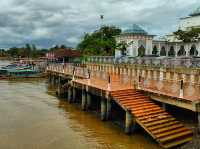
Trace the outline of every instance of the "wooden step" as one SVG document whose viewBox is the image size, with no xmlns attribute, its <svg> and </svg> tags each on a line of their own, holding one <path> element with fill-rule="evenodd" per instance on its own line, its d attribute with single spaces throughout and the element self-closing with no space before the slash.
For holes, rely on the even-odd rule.
<svg viewBox="0 0 200 149">
<path fill-rule="evenodd" d="M 133 112 L 131 113 L 135 114 L 136 117 L 141 117 L 153 114 L 165 112 L 164 111 L 163 109 L 158 109 L 160 110 L 151 111 L 153 112 L 144 113 L 136 114 Z"/>
<path fill-rule="evenodd" d="M 176 119 L 174 118 L 169 118 L 162 120 L 154 122 L 152 122 L 144 125 L 147 127 L 149 127 L 157 125 L 162 124 L 173 121 Z"/>
<path fill-rule="evenodd" d="M 149 127 L 148 130 L 152 131 L 157 130 L 162 128 L 171 127 L 171 126 L 176 124 L 180 124 L 181 123 L 177 121 L 173 121 L 165 124 L 161 124 L 156 126 Z"/>
<path fill-rule="evenodd" d="M 156 138 L 160 138 L 159 139 L 163 137 L 169 136 L 170 135 L 174 135 L 172 134 L 183 132 L 188 130 L 188 128 L 182 126 L 182 127 L 174 129 L 176 130 L 171 130 L 167 132 L 161 133 L 156 135 Z"/>
<path fill-rule="evenodd" d="M 179 127 L 183 127 L 183 124 L 175 124 L 177 125 L 172 125 L 172 126 L 160 129 L 153 131 L 152 132 L 154 135 L 162 133 L 176 129 L 181 128 Z"/>
<path fill-rule="evenodd" d="M 138 120 L 142 121 L 143 120 L 150 119 L 158 117 L 160 117 L 164 116 L 169 115 L 168 113 L 164 112 L 163 113 L 155 114 L 153 114 L 151 115 L 138 118 Z"/>
<path fill-rule="evenodd" d="M 179 140 L 175 140 L 175 141 L 164 144 L 162 144 L 160 145 L 167 149 L 170 148 L 183 144 L 188 142 L 192 141 L 192 136 L 188 137 L 182 138 Z"/>
<path fill-rule="evenodd" d="M 143 106 L 132 109 L 137 111 L 140 110 L 145 109 L 159 107 L 157 105 L 153 104 L 151 105 Z"/>
<path fill-rule="evenodd" d="M 146 106 L 155 105 L 153 103 L 149 101 L 146 101 L 140 104 L 133 104 L 135 103 L 131 104 L 130 105 L 129 107 L 132 108 L 142 108 L 140 107 Z"/>
<path fill-rule="evenodd" d="M 162 116 L 149 119 L 144 120 L 140 121 L 145 124 L 145 123 L 149 123 L 152 122 L 157 121 L 168 118 L 172 118 L 171 117 L 170 115 L 164 115 L 166 116 Z"/>
<path fill-rule="evenodd" d="M 129 97 L 123 98 L 125 97 L 121 98 L 117 98 L 117 100 L 121 101 L 128 100 L 135 100 L 136 101 L 141 99 L 145 99 L 149 100 L 149 97 Z"/>
<path fill-rule="evenodd" d="M 161 109 L 160 107 L 154 107 L 156 108 L 152 108 L 140 110 L 135 110 L 134 107 L 132 111 L 135 113 L 133 114 L 136 114 L 145 113 L 150 112 Z"/>
<path fill-rule="evenodd" d="M 134 103 L 136 106 L 136 104 L 140 104 L 146 102 L 151 102 L 147 100 L 134 101 L 132 100 L 129 100 L 125 101 L 120 101 L 122 102 L 118 101 L 119 102 L 123 105 L 129 103 Z"/>
<path fill-rule="evenodd" d="M 188 135 L 191 135 L 192 133 L 192 131 L 190 130 L 189 130 L 176 134 L 172 135 L 159 139 L 159 143 L 160 141 L 161 143 L 169 141 L 174 139 Z"/>
</svg>

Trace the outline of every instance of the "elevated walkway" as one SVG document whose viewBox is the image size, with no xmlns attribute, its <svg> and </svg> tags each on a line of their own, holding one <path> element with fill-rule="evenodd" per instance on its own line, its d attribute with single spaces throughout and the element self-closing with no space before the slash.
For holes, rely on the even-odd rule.
<svg viewBox="0 0 200 149">
<path fill-rule="evenodd" d="M 149 97 L 145 95 L 140 91 L 135 90 L 131 89 L 130 89 L 125 90 L 113 91 L 111 93 L 112 98 L 123 108 L 131 111 L 131 113 L 135 119 L 137 123 L 149 133 L 161 146 L 165 148 L 169 148 L 177 146 L 183 144 L 192 140 L 193 133 L 192 132 L 189 128 L 187 128 L 168 113 L 163 109 L 152 101 L 151 101 Z"/>
</svg>

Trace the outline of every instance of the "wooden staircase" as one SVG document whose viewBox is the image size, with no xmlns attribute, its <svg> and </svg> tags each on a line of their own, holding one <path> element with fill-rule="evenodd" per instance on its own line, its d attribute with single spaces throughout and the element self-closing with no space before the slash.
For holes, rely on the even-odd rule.
<svg viewBox="0 0 200 149">
<path fill-rule="evenodd" d="M 169 148 L 177 146 L 183 144 L 192 140 L 193 133 L 192 132 L 189 128 L 187 128 L 168 113 L 158 105 L 151 101 L 149 97 L 145 95 L 140 91 L 130 89 L 126 90 L 122 90 L 110 92 L 112 97 L 119 105 L 125 109 L 131 110 L 131 112 L 136 120 L 136 122 L 150 134 L 161 146 L 165 148 Z"/>
</svg>

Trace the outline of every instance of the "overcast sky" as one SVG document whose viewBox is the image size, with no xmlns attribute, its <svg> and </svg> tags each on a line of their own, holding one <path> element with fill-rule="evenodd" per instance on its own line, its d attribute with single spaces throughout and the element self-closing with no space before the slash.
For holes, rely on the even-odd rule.
<svg viewBox="0 0 200 149">
<path fill-rule="evenodd" d="M 68 46 L 76 47 L 77 44 L 86 32 L 90 32 L 98 28 L 101 23 L 99 15 L 103 13 L 104 17 L 103 25 L 114 25 L 123 28 L 131 27 L 132 24 L 138 24 L 151 34 L 160 35 L 164 35 L 177 29 L 179 20 L 180 17 L 184 17 L 200 6 L 200 0 L 1 0 L 0 5 L 0 48 L 6 48 L 14 46 L 20 46 L 26 43 L 35 44 L 40 47 L 50 47 L 56 44 L 64 44 Z"/>
</svg>

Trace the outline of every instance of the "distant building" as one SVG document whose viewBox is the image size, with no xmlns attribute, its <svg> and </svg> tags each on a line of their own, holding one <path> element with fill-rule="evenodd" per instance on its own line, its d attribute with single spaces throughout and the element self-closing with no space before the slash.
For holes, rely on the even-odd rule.
<svg viewBox="0 0 200 149">
<path fill-rule="evenodd" d="M 152 48 L 152 41 L 154 36 L 149 34 L 139 26 L 135 24 L 132 27 L 124 31 L 119 35 L 115 37 L 117 43 L 124 42 L 128 44 L 130 43 L 130 45 L 128 46 L 126 55 L 131 57 L 135 57 L 138 56 L 139 50 L 144 50 L 144 52 L 146 55 L 151 54 Z M 117 57 L 120 57 L 122 54 L 120 50 L 116 50 L 115 52 L 115 56 Z"/>
<path fill-rule="evenodd" d="M 78 50 L 64 49 L 54 49 L 56 50 L 47 53 L 46 56 L 49 61 L 64 62 L 72 62 L 81 57 L 82 56 L 81 52 L 77 51 Z"/>
<path fill-rule="evenodd" d="M 154 40 L 153 39 L 154 36 L 149 34 L 140 27 L 137 25 L 133 25 L 133 27 L 129 29 L 124 31 L 121 35 L 117 36 L 116 39 L 117 43 L 124 41 L 127 43 L 133 42 L 134 43 L 130 45 L 127 50 L 127 56 L 134 56 L 132 57 L 138 56 L 138 51 L 141 49 L 145 49 L 145 55 L 149 55 L 151 54 L 160 56 L 179 57 L 188 56 L 186 57 L 193 56 L 200 56 L 200 40 L 195 42 L 185 43 L 180 40 L 178 40 L 176 36 L 172 34 L 166 35 L 166 37 L 162 39 Z M 190 30 L 192 28 L 200 28 L 200 7 L 199 7 L 187 17 L 183 18 L 180 18 L 179 30 L 180 29 L 186 31 Z M 121 52 L 117 49 L 115 52 L 115 57 L 117 57 L 121 56 Z"/>
</svg>

